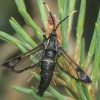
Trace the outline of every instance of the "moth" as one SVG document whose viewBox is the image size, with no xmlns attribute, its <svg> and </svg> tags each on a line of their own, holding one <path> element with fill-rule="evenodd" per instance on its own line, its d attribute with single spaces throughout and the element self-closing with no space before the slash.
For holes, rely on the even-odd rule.
<svg viewBox="0 0 100 100">
<path fill-rule="evenodd" d="M 71 15 L 71 14 L 63 19 L 63 20 L 59 22 L 57 26 L 55 26 L 55 23 L 53 17 L 49 8 L 47 4 L 46 3 L 47 8 L 52 19 L 53 25 L 53 29 L 47 38 L 45 35 L 43 35 L 44 39 L 43 43 L 39 45 L 35 48 L 34 48 L 26 53 L 12 59 L 8 61 L 1 65 L 4 68 L 9 69 L 14 72 L 16 73 L 20 73 L 28 69 L 34 68 L 36 67 L 40 67 L 41 71 L 40 73 L 41 79 L 38 87 L 38 91 L 37 94 L 41 96 L 43 96 L 44 93 L 49 85 L 51 80 L 53 76 L 53 72 L 55 68 L 56 65 L 65 73 L 67 74 L 76 80 L 85 83 L 90 83 L 92 82 L 90 78 L 87 75 L 80 67 L 78 64 L 73 61 L 65 51 L 61 45 L 60 44 L 57 38 L 56 31 L 59 25 Z M 62 68 L 60 63 L 59 60 L 61 58 L 62 58 L 64 62 L 65 66 L 67 66 L 66 70 Z"/>
</svg>

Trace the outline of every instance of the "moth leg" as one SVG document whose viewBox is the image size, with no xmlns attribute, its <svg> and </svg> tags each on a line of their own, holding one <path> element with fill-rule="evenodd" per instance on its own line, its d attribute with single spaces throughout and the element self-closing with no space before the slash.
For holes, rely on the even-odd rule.
<svg viewBox="0 0 100 100">
<path fill-rule="evenodd" d="M 55 86 L 56 84 L 56 82 L 53 78 L 53 82 Z"/>
<path fill-rule="evenodd" d="M 34 72 L 36 72 L 39 67 L 40 67 L 40 64 L 39 64 L 35 66 L 36 68 Z"/>
</svg>

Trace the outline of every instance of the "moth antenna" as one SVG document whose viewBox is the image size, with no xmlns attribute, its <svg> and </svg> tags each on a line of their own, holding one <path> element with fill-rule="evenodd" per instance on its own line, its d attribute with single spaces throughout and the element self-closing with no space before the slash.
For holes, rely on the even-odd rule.
<svg viewBox="0 0 100 100">
<path fill-rule="evenodd" d="M 78 11 L 76 10 L 74 11 L 69 15 L 64 18 L 64 19 L 59 22 L 55 29 L 56 30 L 61 23 L 69 17 L 76 12 Z"/>
<path fill-rule="evenodd" d="M 52 19 L 53 23 L 53 31 L 55 28 L 55 23 L 51 12 L 48 5 L 44 2 L 43 4 L 45 4 L 50 15 Z"/>
</svg>

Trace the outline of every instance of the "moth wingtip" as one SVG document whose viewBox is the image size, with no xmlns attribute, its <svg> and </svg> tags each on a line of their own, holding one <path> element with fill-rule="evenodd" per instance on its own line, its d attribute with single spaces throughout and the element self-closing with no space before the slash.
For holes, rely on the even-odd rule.
<svg viewBox="0 0 100 100">
<path fill-rule="evenodd" d="M 87 75 L 86 79 L 88 84 L 89 82 L 89 84 L 92 83 L 92 81 Z"/>
<path fill-rule="evenodd" d="M 84 80 L 82 80 L 83 83 L 90 84 L 92 83 L 92 80 L 88 77 Z"/>
</svg>

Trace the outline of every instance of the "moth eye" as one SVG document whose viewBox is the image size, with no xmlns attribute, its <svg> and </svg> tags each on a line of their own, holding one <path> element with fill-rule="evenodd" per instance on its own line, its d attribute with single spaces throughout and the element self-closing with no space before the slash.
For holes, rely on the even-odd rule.
<svg viewBox="0 0 100 100">
<path fill-rule="evenodd" d="M 15 60 L 11 60 L 9 63 L 10 66 L 12 66 L 16 65 L 19 61 L 18 59 L 13 59 Z"/>
</svg>

